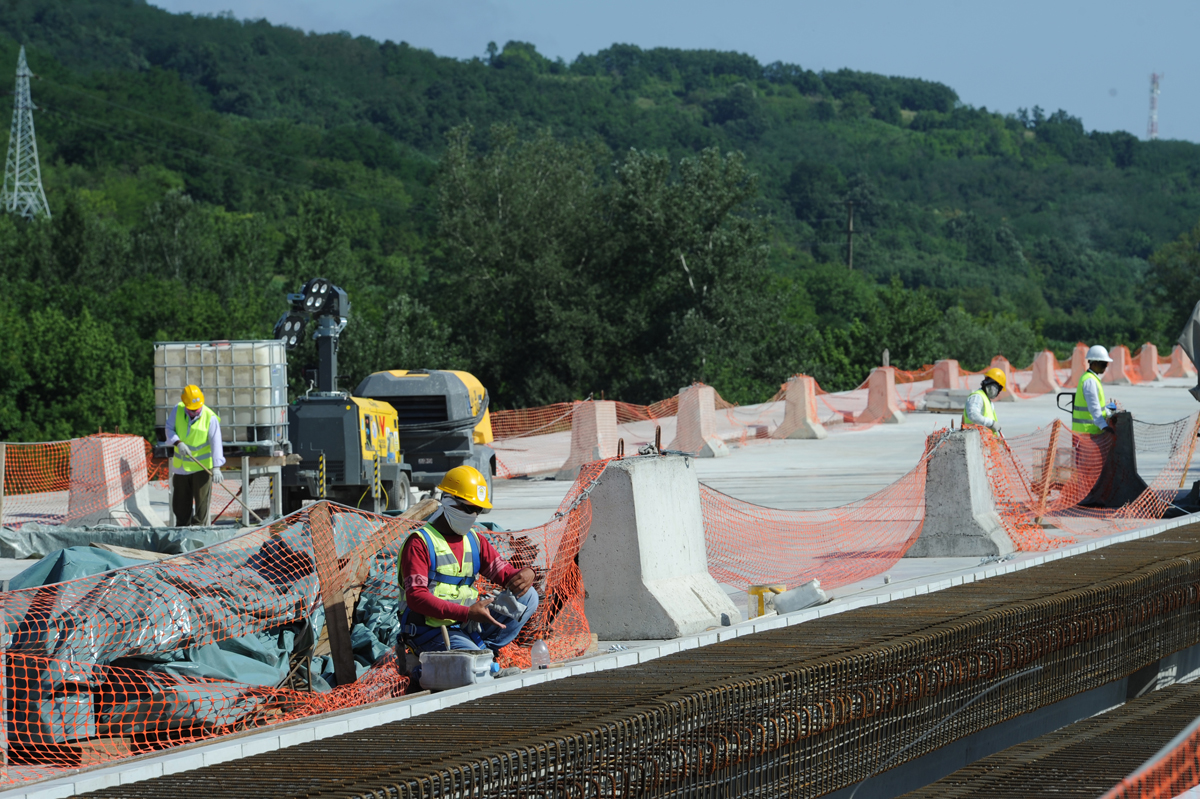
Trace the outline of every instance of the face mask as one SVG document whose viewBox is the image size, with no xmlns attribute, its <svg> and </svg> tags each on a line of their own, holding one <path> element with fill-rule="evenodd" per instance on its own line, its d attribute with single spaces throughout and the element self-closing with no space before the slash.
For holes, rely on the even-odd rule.
<svg viewBox="0 0 1200 799">
<path fill-rule="evenodd" d="M 466 535 L 477 519 L 477 513 L 470 513 L 459 508 L 455 499 L 451 497 L 443 497 L 441 501 L 441 510 L 452 530 L 459 535 Z"/>
<path fill-rule="evenodd" d="M 1001 391 L 1001 389 L 998 384 L 992 383 L 987 386 L 985 390 L 987 394 L 990 399 L 995 399 Z"/>
</svg>

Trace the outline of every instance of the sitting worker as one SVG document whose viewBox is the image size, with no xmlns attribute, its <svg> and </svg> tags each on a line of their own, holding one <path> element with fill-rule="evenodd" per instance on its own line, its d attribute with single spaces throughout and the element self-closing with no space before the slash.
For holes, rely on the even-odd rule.
<svg viewBox="0 0 1200 799">
<path fill-rule="evenodd" d="M 994 408 L 993 402 L 1005 387 L 1006 379 L 1003 370 L 993 367 L 985 371 L 983 380 L 979 389 L 973 392 L 967 397 L 962 419 L 962 425 L 973 424 L 989 428 L 995 436 L 999 436 L 1000 428 Z"/>
<path fill-rule="evenodd" d="M 474 467 L 462 465 L 448 471 L 437 488 L 442 491 L 441 506 L 423 527 L 412 531 L 404 543 L 400 558 L 400 661 L 405 643 L 416 653 L 445 650 L 442 628 L 447 628 L 452 649 L 478 650 L 488 646 L 494 653 L 514 639 L 536 610 L 540 599 L 533 585 L 536 576 L 532 568 L 517 569 L 504 560 L 488 541 L 478 536 L 473 527 L 481 510 L 492 507 L 485 477 Z M 504 589 L 493 598 L 481 598 L 474 584 L 480 575 Z"/>
<path fill-rule="evenodd" d="M 208 525 L 210 521 L 210 503 L 213 483 L 223 482 L 221 468 L 225 462 L 219 416 L 204 404 L 204 395 L 197 385 L 189 385 L 184 388 L 174 413 L 168 414 L 166 428 L 167 444 L 174 447 L 175 452 L 171 460 L 171 500 L 176 526 Z"/>
<path fill-rule="evenodd" d="M 1077 387 L 1073 403 L 1072 420 L 1072 432 L 1095 435 L 1114 432 L 1107 419 L 1116 406 L 1106 403 L 1101 378 L 1112 359 L 1104 346 L 1094 345 L 1086 352 L 1089 368 L 1082 376 Z"/>
</svg>

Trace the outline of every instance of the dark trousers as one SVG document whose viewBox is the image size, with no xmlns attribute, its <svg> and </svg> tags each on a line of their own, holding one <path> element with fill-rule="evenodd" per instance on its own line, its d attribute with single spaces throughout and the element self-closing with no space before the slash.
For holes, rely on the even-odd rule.
<svg viewBox="0 0 1200 799">
<path fill-rule="evenodd" d="M 172 475 L 172 493 L 171 500 L 177 526 L 209 525 L 210 504 L 212 489 L 211 475 L 204 471 Z"/>
</svg>

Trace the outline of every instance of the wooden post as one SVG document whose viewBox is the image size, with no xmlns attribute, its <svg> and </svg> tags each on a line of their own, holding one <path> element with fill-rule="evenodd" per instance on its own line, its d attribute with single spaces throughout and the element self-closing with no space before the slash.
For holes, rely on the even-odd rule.
<svg viewBox="0 0 1200 799">
<path fill-rule="evenodd" d="M 848 269 L 853 270 L 853 246 L 852 242 L 853 234 L 853 201 L 847 201 L 848 213 L 847 238 L 847 251 Z"/>
<path fill-rule="evenodd" d="M 1038 491 L 1038 514 L 1035 520 L 1035 524 L 1040 524 L 1046 508 L 1046 503 L 1053 478 L 1059 436 L 1063 425 L 1061 421 L 1056 419 L 1053 423 Z"/>
<path fill-rule="evenodd" d="M 325 611 L 325 621 L 338 687 L 356 682 L 356 669 L 346 611 L 342 569 L 340 569 L 333 530 L 329 504 L 323 502 L 311 507 L 308 517 L 321 593 Z"/>
</svg>

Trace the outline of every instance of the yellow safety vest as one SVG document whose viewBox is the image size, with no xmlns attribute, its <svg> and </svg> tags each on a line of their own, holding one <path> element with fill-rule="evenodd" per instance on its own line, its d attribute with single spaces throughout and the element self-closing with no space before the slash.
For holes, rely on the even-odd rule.
<svg viewBox="0 0 1200 799">
<path fill-rule="evenodd" d="M 1072 422 L 1071 428 L 1073 433 L 1101 434 L 1102 429 L 1094 423 L 1092 415 L 1088 409 L 1086 399 L 1084 395 L 1084 387 L 1087 380 L 1094 380 L 1097 385 L 1099 403 L 1102 409 L 1105 404 L 1105 396 L 1101 380 L 1095 373 L 1089 370 L 1084 373 L 1078 384 L 1073 403 Z"/>
<path fill-rule="evenodd" d="M 434 596 L 441 600 L 468 607 L 474 604 L 478 598 L 478 592 L 473 586 L 479 571 L 479 542 L 473 530 L 463 537 L 463 557 L 460 563 L 443 536 L 429 524 L 409 534 L 408 538 L 422 537 L 430 555 L 431 569 L 429 575 L 429 589 Z M 419 617 L 426 626 L 432 627 L 452 625 L 457 621 L 427 617 Z M 398 612 L 403 624 L 407 610 L 402 573 L 400 579 L 400 600 Z"/>
<path fill-rule="evenodd" d="M 995 422 L 997 419 L 991 399 L 986 395 L 988 394 L 982 388 L 972 392 L 971 396 L 978 394 L 982 396 L 984 403 L 983 416 L 990 421 Z M 974 424 L 968 418 L 965 407 L 962 418 L 962 424 L 965 426 L 969 424 Z M 993 435 L 997 435 L 993 427 Z"/>
<path fill-rule="evenodd" d="M 189 447 L 195 460 L 173 456 L 172 467 L 187 472 L 198 472 L 204 469 L 213 470 L 213 460 L 209 437 L 211 425 L 220 423 L 219 416 L 207 406 L 203 406 L 200 414 L 194 421 L 189 419 L 183 404 L 179 403 L 176 409 L 175 430 L 181 441 Z"/>
</svg>

